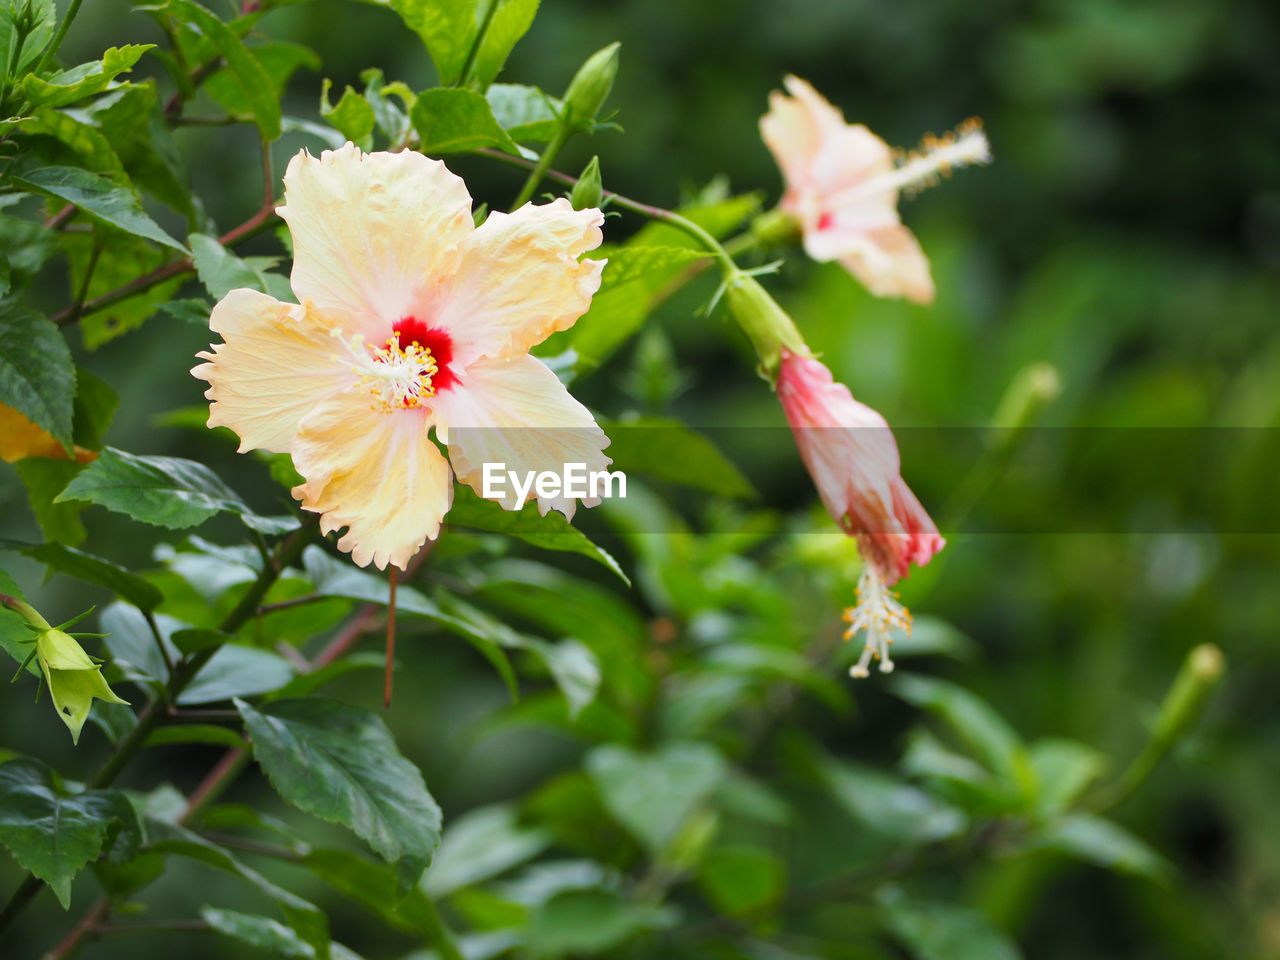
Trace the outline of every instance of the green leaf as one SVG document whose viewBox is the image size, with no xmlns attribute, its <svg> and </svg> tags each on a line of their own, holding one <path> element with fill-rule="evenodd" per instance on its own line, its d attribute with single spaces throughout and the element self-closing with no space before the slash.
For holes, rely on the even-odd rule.
<svg viewBox="0 0 1280 960">
<path fill-rule="evenodd" d="M 112 421 L 119 402 L 117 395 L 109 385 L 83 368 L 77 367 L 76 372 L 76 394 L 74 405 L 73 439 L 76 444 L 91 450 L 99 450 L 103 445 L 105 434 Z"/>
<path fill-rule="evenodd" d="M 320 116 L 363 150 L 369 150 L 372 144 L 372 134 L 376 124 L 374 109 L 365 98 L 348 85 L 336 107 L 330 104 L 329 94 L 332 82 L 326 78 L 323 83 L 320 98 Z"/>
<path fill-rule="evenodd" d="M 667 274 L 673 269 L 687 266 L 695 261 L 709 259 L 711 255 L 704 251 L 678 246 L 626 246 L 610 249 L 602 254 L 597 253 L 597 258 L 607 258 L 608 262 L 603 272 L 601 290 L 621 285 L 657 272 Z"/>
<path fill-rule="evenodd" d="M 252 55 L 270 78 L 273 91 L 279 100 L 283 98 L 289 78 L 302 66 L 317 71 L 321 66 L 321 60 L 314 51 L 300 44 L 277 41 L 253 46 L 249 48 Z M 254 114 L 254 106 L 238 76 L 232 69 L 224 68 L 213 74 L 204 84 L 204 90 L 232 115 L 249 117 Z"/>
<path fill-rule="evenodd" d="M 73 400 L 75 393 L 75 372 L 68 346 L 55 324 L 39 314 L 12 303 L 0 301 L 0 403 L 11 407 L 48 432 L 70 453 L 72 446 Z"/>
<path fill-rule="evenodd" d="M 82 169 L 62 166 L 48 166 L 10 175 L 13 182 L 39 192 L 71 203 L 101 222 L 124 231 L 185 253 L 183 245 L 169 235 L 144 212 L 136 196 L 128 189 L 106 178 Z"/>
<path fill-rule="evenodd" d="M 83 346 L 91 350 L 140 326 L 156 312 L 160 305 L 166 303 L 185 281 L 185 277 L 177 276 L 134 294 L 80 319 Z M 112 238 L 101 250 L 87 289 L 87 300 L 93 300 L 169 263 L 171 259 L 168 248 L 160 248 L 140 238 L 122 236 Z M 96 241 L 88 233 L 66 234 L 61 242 L 71 264 L 72 289 L 81 289 Z"/>
<path fill-rule="evenodd" d="M 498 4 L 478 49 L 468 77 L 464 78 L 478 85 L 484 91 L 499 74 L 511 50 L 530 28 L 538 10 L 539 0 L 489 0 Z M 479 4 L 477 8 L 483 8 L 485 4 Z"/>
<path fill-rule="evenodd" d="M 609 262 L 604 271 L 601 290 L 594 296 L 589 310 L 569 330 L 549 338 L 546 350 L 552 352 L 571 348 L 578 356 L 576 367 L 581 373 L 598 366 L 639 329 L 648 315 L 655 294 L 706 254 L 687 247 L 688 237 L 669 225 L 649 224 L 624 246 L 611 248 L 596 256 L 607 256 Z M 733 198 L 718 204 L 682 208 L 682 214 L 705 226 L 718 236 L 759 206 L 755 196 Z"/>
<path fill-rule="evenodd" d="M 98 129 L 61 110 L 42 108 L 27 122 L 24 133 L 52 138 L 62 145 L 49 150 L 43 142 L 36 144 L 38 157 L 51 164 L 64 164 L 84 167 L 118 182 L 127 183 L 125 171 L 108 138 Z"/>
<path fill-rule="evenodd" d="M 374 714 L 331 700 L 309 698 L 277 701 L 258 711 L 242 701 L 235 701 L 252 739 L 254 756 L 277 791 L 290 803 L 324 820 L 347 826 L 396 868 L 401 893 L 416 884 L 440 841 L 441 813 L 416 767 L 400 754 L 384 722 Z"/>
<path fill-rule="evenodd" d="M 365 85 L 363 96 L 373 112 L 377 128 L 385 135 L 391 144 L 404 143 L 411 126 L 408 115 L 416 96 L 403 82 L 386 83 L 381 70 L 371 68 L 363 71 L 360 76 Z M 392 101 L 392 95 L 401 99 L 401 106 Z"/>
<path fill-rule="evenodd" d="M 919 960 L 1020 960 L 1022 955 L 1012 939 L 992 926 L 982 915 L 966 908 L 944 903 L 904 902 L 887 896 L 882 898 L 883 914 L 889 927 L 899 941 Z"/>
<path fill-rule="evenodd" d="M 398 876 L 391 868 L 345 851 L 331 850 L 315 850 L 306 854 L 300 863 L 344 895 L 366 907 L 393 928 L 428 939 L 434 935 L 438 922 L 433 905 L 420 888 L 415 887 L 405 892 L 401 890 Z"/>
<path fill-rule="evenodd" d="M 85 506 L 81 503 L 57 503 L 56 498 L 84 468 L 75 460 L 57 460 L 42 458 L 26 458 L 13 465 L 27 490 L 29 503 L 42 533 L 47 541 L 71 545 L 78 544 L 86 538 L 86 532 L 78 517 Z"/>
<path fill-rule="evenodd" d="M 28 627 L 26 621 L 19 613 L 0 605 L 0 646 L 19 664 L 27 662 L 26 671 L 41 680 L 42 674 L 35 660 L 27 660 L 34 648 L 36 633 Z M 8 573 L 0 568 L 0 592 L 25 601 L 25 595 Z M 0 760 L 6 759 L 0 754 Z"/>
<path fill-rule="evenodd" d="M 215 908 L 206 906 L 201 909 L 200 915 L 213 930 L 249 946 L 292 960 L 315 960 L 316 954 L 314 947 L 306 942 L 292 929 L 268 917 Z M 331 944 L 331 954 L 334 959 L 356 957 L 350 951 L 338 944 Z"/>
<path fill-rule="evenodd" d="M 1043 816 L 1048 816 L 1066 810 L 1106 768 L 1107 759 L 1104 754 L 1078 741 L 1050 739 L 1035 742 L 1030 748 L 1029 758 L 1038 786 L 1038 806 Z"/>
<path fill-rule="evenodd" d="M 1089 814 L 1073 814 L 1041 832 L 1034 843 L 1035 848 L 1057 850 L 1108 869 L 1146 877 L 1159 881 L 1166 881 L 1173 872 L 1172 866 L 1146 843 L 1112 821 Z"/>
<path fill-rule="evenodd" d="M 267 293 L 266 279 L 246 261 L 230 252 L 214 237 L 193 232 L 188 239 L 197 276 L 208 292 L 216 300 L 221 300 L 231 289 L 248 288 Z M 206 312 L 203 316 L 204 325 L 208 324 L 208 316 Z"/>
<path fill-rule="evenodd" d="M 224 849 L 179 826 L 157 820 L 148 820 L 149 850 L 185 857 L 240 877 L 280 908 L 287 922 L 314 951 L 317 960 L 330 960 L 330 946 L 327 917 L 316 906 L 277 886 L 239 861 Z"/>
<path fill-rule="evenodd" d="M 618 745 L 600 746 L 590 752 L 585 761 L 585 766 L 609 811 L 656 855 L 667 849 L 689 817 L 714 791 L 727 772 L 723 756 L 707 744 L 695 742 L 681 743 L 668 743 L 656 753 L 648 754 Z"/>
<path fill-rule="evenodd" d="M 462 69 L 479 29 L 477 16 L 480 0 L 389 0 L 389 4 L 422 39 L 435 65 L 441 85 L 450 86 L 461 80 Z"/>
<path fill-rule="evenodd" d="M 758 911 L 777 903 L 785 889 L 786 873 L 784 864 L 771 852 L 764 848 L 748 846 L 725 846 L 715 848 L 708 852 L 699 869 L 698 882 L 712 904 L 723 914 L 736 915 Z"/>
<path fill-rule="evenodd" d="M 438 898 L 499 875 L 512 867 L 532 859 L 547 849 L 554 840 L 548 830 L 519 826 L 515 809 L 509 804 L 496 804 L 471 811 L 452 823 L 445 832 L 431 867 L 423 880 L 423 888 L 430 896 Z"/>
<path fill-rule="evenodd" d="M 203 212 L 196 209 L 185 163 L 166 124 L 154 83 L 124 86 L 100 97 L 89 105 L 77 109 L 76 115 L 92 123 L 105 136 L 135 187 L 149 193 L 181 214 L 192 224 L 203 219 Z"/>
<path fill-rule="evenodd" d="M 492 84 L 486 91 L 485 96 L 496 121 L 515 140 L 521 142 L 547 142 L 555 136 L 560 124 L 557 113 L 563 108 L 560 101 L 547 95 L 537 87 L 518 84 Z"/>
<path fill-rule="evenodd" d="M 605 565 L 629 585 L 630 581 L 616 560 L 607 552 L 595 544 L 576 528 L 559 511 L 550 511 L 543 517 L 534 502 L 527 503 L 518 511 L 507 511 L 498 502 L 483 499 L 465 484 L 456 484 L 453 504 L 446 518 L 449 524 L 512 536 L 543 549 L 578 553 Z"/>
<path fill-rule="evenodd" d="M 919 789 L 871 768 L 847 763 L 828 758 L 820 762 L 819 771 L 835 799 L 852 815 L 877 832 L 898 840 L 920 843 L 930 842 L 957 835 L 967 827 L 967 818 L 961 811 L 948 805 Z"/>
<path fill-rule="evenodd" d="M 98 856 L 122 828 L 140 836 L 141 830 L 134 809 L 123 794 L 115 790 L 68 794 L 57 785 L 53 772 L 36 760 L 23 758 L 0 765 L 0 839 L 23 867 L 48 884 L 64 908 L 69 909 L 72 880 L 88 862 Z"/>
<path fill-rule="evenodd" d="M 0 538 L 0 549 L 15 550 L 53 569 L 83 581 L 96 584 L 107 588 L 144 611 L 154 610 L 163 600 L 161 592 L 151 584 L 115 563 L 55 542 L 33 545 Z"/>
<path fill-rule="evenodd" d="M 661 480 L 723 496 L 747 499 L 757 498 L 755 490 L 733 463 L 720 452 L 710 439 L 675 420 L 656 418 L 639 418 L 634 420 L 608 422 L 600 424 L 611 440 L 608 452 L 613 461 L 611 468 L 629 474 L 644 474 Z"/>
<path fill-rule="evenodd" d="M 169 10 L 185 23 L 193 25 L 224 57 L 229 71 L 235 79 L 246 102 L 249 106 L 262 137 L 270 143 L 281 135 L 281 109 L 276 87 L 271 77 L 233 30 L 206 9 L 191 0 L 169 0 Z"/>
<path fill-rule="evenodd" d="M 179 458 L 135 456 L 109 447 L 71 482 L 55 502 L 78 500 L 90 502 L 149 524 L 175 529 L 194 526 L 223 511 L 238 515 L 247 526 L 262 533 L 281 533 L 293 528 L 295 522 L 258 516 L 204 464 Z"/>
<path fill-rule="evenodd" d="M 1028 784 L 1030 775 L 1025 749 L 1016 732 L 990 705 L 969 691 L 948 682 L 920 675 L 901 676 L 892 686 L 893 692 L 914 705 L 928 710 L 941 718 L 990 770 L 1013 784 L 1024 786 Z"/>
<path fill-rule="evenodd" d="M 134 44 L 108 48 L 100 61 L 91 61 L 42 79 L 34 74 L 27 75 L 23 80 L 23 92 L 33 106 L 56 107 L 72 104 L 105 91 L 119 74 L 130 71 L 144 53 L 153 48 L 154 44 Z"/>
<path fill-rule="evenodd" d="M 412 123 L 420 138 L 419 150 L 430 155 L 472 151 L 481 147 L 496 147 L 514 155 L 519 155 L 519 149 L 508 133 L 498 124 L 486 99 L 475 91 L 457 88 L 436 88 L 417 95 L 411 114 Z"/>
<path fill-rule="evenodd" d="M 254 696 L 273 692 L 284 687 L 296 677 L 296 670 L 287 660 L 269 651 L 238 644 L 226 644 L 216 653 L 177 699 L 182 706 L 219 702 L 239 697 Z"/>
<path fill-rule="evenodd" d="M 6 0 L 0 7 L 0 76 L 19 77 L 40 58 L 44 48 L 51 39 L 57 23 L 57 11 L 53 0 L 36 0 L 31 4 L 32 28 L 14 62 L 10 62 L 17 39 L 14 20 L 18 10 L 15 0 Z"/>
<path fill-rule="evenodd" d="M 606 953 L 645 931 L 665 927 L 674 923 L 675 913 L 670 907 L 622 899 L 617 893 L 604 889 L 568 890 L 551 898 L 532 920 L 528 932 L 528 948 L 532 957 L 594 956 Z"/>
</svg>

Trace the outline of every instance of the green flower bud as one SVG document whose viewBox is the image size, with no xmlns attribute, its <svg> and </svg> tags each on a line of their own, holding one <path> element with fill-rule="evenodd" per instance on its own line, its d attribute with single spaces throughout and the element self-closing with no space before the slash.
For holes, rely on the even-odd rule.
<svg viewBox="0 0 1280 960">
<path fill-rule="evenodd" d="M 1163 744 L 1172 744 L 1198 721 L 1208 696 L 1217 685 L 1225 670 L 1225 658 L 1220 648 L 1213 644 L 1200 644 L 1188 654 L 1178 675 L 1163 702 L 1153 733 L 1153 739 Z"/>
<path fill-rule="evenodd" d="M 763 246 L 770 247 L 788 246 L 799 241 L 801 237 L 800 221 L 793 215 L 777 208 L 755 217 L 751 225 L 751 233 Z"/>
<path fill-rule="evenodd" d="M 577 127 L 584 127 L 592 123 L 611 91 L 617 73 L 619 42 L 614 42 L 589 57 L 577 72 L 564 96 L 564 106 L 567 124 Z"/>
<path fill-rule="evenodd" d="M 593 156 L 591 160 L 581 174 L 570 195 L 570 202 L 575 210 L 581 210 L 600 207 L 602 197 L 602 184 L 598 156 Z"/>
<path fill-rule="evenodd" d="M 128 704 L 111 690 L 101 673 L 100 667 L 83 649 L 73 637 L 55 628 L 49 628 L 36 638 L 36 657 L 47 684 L 58 715 L 68 727 L 76 744 L 95 697 L 110 703 Z"/>
<path fill-rule="evenodd" d="M 808 349 L 800 333 L 789 316 L 754 278 L 743 272 L 739 272 L 726 282 L 726 298 L 730 312 L 751 341 L 759 357 L 762 369 L 771 381 L 776 378 L 783 348 L 795 354 L 808 354 Z"/>
</svg>

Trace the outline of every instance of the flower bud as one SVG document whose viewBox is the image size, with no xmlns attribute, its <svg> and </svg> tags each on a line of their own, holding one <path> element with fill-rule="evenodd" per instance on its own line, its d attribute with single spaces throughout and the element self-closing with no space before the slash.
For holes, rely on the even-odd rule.
<svg viewBox="0 0 1280 960">
<path fill-rule="evenodd" d="M 1009 385 L 1000 401 L 993 420 L 998 431 L 993 441 L 997 447 L 1009 444 L 1025 429 L 1035 422 L 1046 407 L 1058 397 L 1062 387 L 1060 373 L 1052 364 L 1042 362 L 1031 364 L 1020 369 Z"/>
<path fill-rule="evenodd" d="M 776 379 L 783 349 L 797 355 L 809 355 L 808 347 L 789 316 L 752 276 L 740 272 L 727 281 L 726 298 L 730 312 L 751 341 L 760 359 L 762 368 L 772 382 Z"/>
<path fill-rule="evenodd" d="M 602 184 L 598 156 L 593 156 L 591 160 L 581 174 L 570 195 L 570 202 L 575 210 L 582 210 L 599 207 L 602 199 Z"/>
<path fill-rule="evenodd" d="M 1193 649 L 1186 658 L 1178 675 L 1163 702 L 1153 733 L 1153 739 L 1163 744 L 1174 742 L 1196 723 L 1202 713 L 1206 700 L 1221 678 L 1225 668 L 1225 658 L 1220 648 L 1213 644 L 1201 644 Z"/>
<path fill-rule="evenodd" d="M 796 215 L 778 208 L 756 216 L 750 228 L 752 234 L 763 246 L 770 247 L 790 246 L 801 238 L 801 224 Z"/>
<path fill-rule="evenodd" d="M 564 96 L 564 105 L 567 124 L 577 127 L 584 127 L 592 123 L 611 91 L 617 73 L 619 42 L 614 42 L 590 56 L 578 70 Z"/>
<path fill-rule="evenodd" d="M 36 638 L 36 656 L 58 714 L 72 734 L 73 743 L 77 743 L 84 723 L 88 717 L 93 698 L 101 699 L 106 702 L 124 704 L 128 703 L 113 692 L 101 674 L 100 666 L 83 649 L 73 637 L 55 628 L 49 628 Z"/>
</svg>

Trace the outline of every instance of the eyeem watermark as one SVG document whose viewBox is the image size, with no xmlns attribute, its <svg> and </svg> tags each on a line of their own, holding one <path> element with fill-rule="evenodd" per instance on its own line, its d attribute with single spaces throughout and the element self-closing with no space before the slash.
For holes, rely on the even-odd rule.
<svg viewBox="0 0 1280 960">
<path fill-rule="evenodd" d="M 505 462 L 485 462 L 482 469 L 482 496 L 487 499 L 504 500 L 508 490 L 514 493 L 519 503 L 525 503 L 532 494 L 540 498 L 568 497 L 584 499 L 626 497 L 626 475 L 621 471 L 588 471 L 586 463 L 565 463 L 562 471 L 509 471 Z"/>
</svg>

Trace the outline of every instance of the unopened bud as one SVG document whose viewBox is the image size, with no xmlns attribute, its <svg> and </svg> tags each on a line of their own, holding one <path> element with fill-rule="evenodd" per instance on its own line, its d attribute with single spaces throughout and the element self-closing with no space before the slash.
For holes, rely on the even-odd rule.
<svg viewBox="0 0 1280 960">
<path fill-rule="evenodd" d="M 800 354 L 808 354 L 808 348 L 791 318 L 752 276 L 739 272 L 727 281 L 726 298 L 730 312 L 751 341 L 757 353 L 763 370 L 771 381 L 775 380 L 783 349 Z"/>
<path fill-rule="evenodd" d="M 602 184 L 598 157 L 594 156 L 582 172 L 570 195 L 570 202 L 575 210 L 582 210 L 599 207 L 602 199 Z"/>
<path fill-rule="evenodd" d="M 993 418 L 993 424 L 997 429 L 992 439 L 993 446 L 1004 447 L 1014 440 L 1028 427 L 1036 422 L 1045 408 L 1057 398 L 1061 391 L 1061 378 L 1057 369 L 1052 364 L 1040 362 L 1031 364 L 1020 369 L 1006 389 Z"/>
<path fill-rule="evenodd" d="M 1225 659 L 1220 648 L 1213 644 L 1202 644 L 1193 649 L 1186 658 L 1179 673 L 1162 704 L 1152 738 L 1162 743 L 1173 743 L 1197 722 L 1202 713 L 1206 700 L 1223 675 L 1225 667 Z"/>
<path fill-rule="evenodd" d="M 106 702 L 124 704 L 128 703 L 113 692 L 102 675 L 100 665 L 89 656 L 72 636 L 52 627 L 40 634 L 36 641 L 36 657 L 49 688 L 51 697 L 59 717 L 69 729 L 76 744 L 90 711 L 93 699 L 100 699 Z"/>
<path fill-rule="evenodd" d="M 564 95 L 564 106 L 567 124 L 577 127 L 584 127 L 593 122 L 610 93 L 617 73 L 620 43 L 614 42 L 590 56 L 578 70 Z"/>
<path fill-rule="evenodd" d="M 751 233 L 764 247 L 778 247 L 787 246 L 799 240 L 801 233 L 800 222 L 795 216 L 780 209 L 776 208 L 756 217 L 750 227 Z"/>
</svg>

